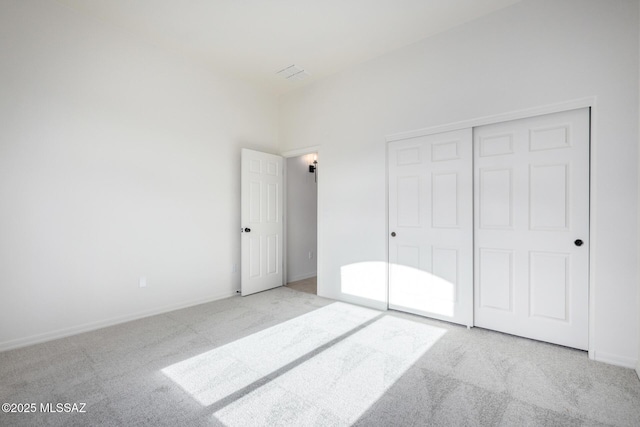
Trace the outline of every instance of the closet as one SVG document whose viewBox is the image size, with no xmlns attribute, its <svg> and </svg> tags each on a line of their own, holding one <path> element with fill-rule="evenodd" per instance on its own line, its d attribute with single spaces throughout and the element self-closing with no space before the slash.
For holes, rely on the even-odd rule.
<svg viewBox="0 0 640 427">
<path fill-rule="evenodd" d="M 426 135 L 392 142 L 388 145 L 389 212 L 389 308 L 404 311 L 470 326 L 476 326 L 581 349 L 588 347 L 589 241 L 589 109 L 585 108 L 442 133 Z"/>
</svg>

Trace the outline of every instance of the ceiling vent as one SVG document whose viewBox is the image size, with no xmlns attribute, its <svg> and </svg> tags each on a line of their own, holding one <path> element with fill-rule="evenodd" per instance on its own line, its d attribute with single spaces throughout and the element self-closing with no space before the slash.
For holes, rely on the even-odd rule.
<svg viewBox="0 0 640 427">
<path fill-rule="evenodd" d="M 296 65 L 291 65 L 277 72 L 276 74 L 290 81 L 297 81 L 302 80 L 311 75 L 302 68 Z"/>
</svg>

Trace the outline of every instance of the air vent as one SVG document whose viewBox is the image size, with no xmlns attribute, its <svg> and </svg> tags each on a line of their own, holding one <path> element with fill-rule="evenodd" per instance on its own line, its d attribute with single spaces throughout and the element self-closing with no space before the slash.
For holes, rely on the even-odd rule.
<svg viewBox="0 0 640 427">
<path fill-rule="evenodd" d="M 290 81 L 297 81 L 302 80 L 310 75 L 302 68 L 296 65 L 291 65 L 277 72 L 276 74 Z"/>
</svg>

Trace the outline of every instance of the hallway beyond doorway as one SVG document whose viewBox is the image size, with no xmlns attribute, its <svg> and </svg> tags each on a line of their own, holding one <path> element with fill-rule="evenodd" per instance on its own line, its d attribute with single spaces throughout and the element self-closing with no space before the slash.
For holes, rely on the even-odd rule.
<svg viewBox="0 0 640 427">
<path fill-rule="evenodd" d="M 317 277 L 316 276 L 293 282 L 288 283 L 286 286 L 292 289 L 316 295 L 317 293 Z"/>
</svg>

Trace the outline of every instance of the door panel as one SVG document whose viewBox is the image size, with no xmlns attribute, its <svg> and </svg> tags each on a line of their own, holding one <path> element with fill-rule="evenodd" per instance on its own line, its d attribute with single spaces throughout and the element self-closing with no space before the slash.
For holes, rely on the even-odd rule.
<svg viewBox="0 0 640 427">
<path fill-rule="evenodd" d="M 512 218 L 513 206 L 512 187 L 512 178 L 513 174 L 511 168 L 502 169 L 490 168 L 483 168 L 479 170 L 479 191 L 480 195 L 479 202 L 479 209 L 480 227 L 483 229 L 511 229 L 513 225 Z"/>
<path fill-rule="evenodd" d="M 241 225 L 242 229 L 241 240 L 241 294 L 244 296 L 283 285 L 283 262 L 282 258 L 283 232 L 282 212 L 283 206 L 282 190 L 283 186 L 283 162 L 282 157 L 243 148 L 242 153 L 241 188 Z"/>
<path fill-rule="evenodd" d="M 569 175 L 568 164 L 564 164 L 550 165 L 547 164 L 543 165 L 530 165 L 529 182 L 529 189 L 530 229 L 539 231 L 543 230 L 556 231 L 568 231 L 568 226 L 569 196 L 568 191 Z"/>
<path fill-rule="evenodd" d="M 474 319 L 477 326 L 586 350 L 588 343 L 589 193 L 589 109 L 581 109 L 474 128 L 475 162 L 475 291 L 476 297 Z M 574 245 L 576 238 L 585 242 L 582 246 Z"/>
<path fill-rule="evenodd" d="M 420 227 L 420 200 L 421 196 L 420 191 L 420 176 L 406 176 L 404 177 L 399 177 L 397 183 L 397 221 L 399 226 L 408 227 Z"/>
<path fill-rule="evenodd" d="M 481 248 L 478 252 L 478 268 L 479 276 L 478 280 L 479 290 L 479 305 L 482 307 L 511 312 L 513 311 L 513 251 L 509 250 L 500 250 L 485 248 Z"/>
<path fill-rule="evenodd" d="M 431 202 L 432 208 L 432 228 L 457 228 L 458 224 L 458 187 L 457 182 L 458 174 L 455 172 L 447 172 L 443 173 L 432 173 L 432 198 Z"/>
<path fill-rule="evenodd" d="M 471 326 L 473 320 L 472 215 L 472 135 L 470 129 L 410 139 L 389 144 L 389 231 L 396 234 L 389 237 L 390 281 L 389 286 L 389 308 L 415 313 Z"/>
<path fill-rule="evenodd" d="M 529 314 L 533 317 L 545 317 L 558 320 L 568 321 L 568 307 L 569 297 L 568 292 L 569 290 L 567 278 L 570 272 L 569 267 L 569 254 L 542 252 L 531 252 L 529 262 L 530 279 L 529 286 L 530 301 Z"/>
</svg>

